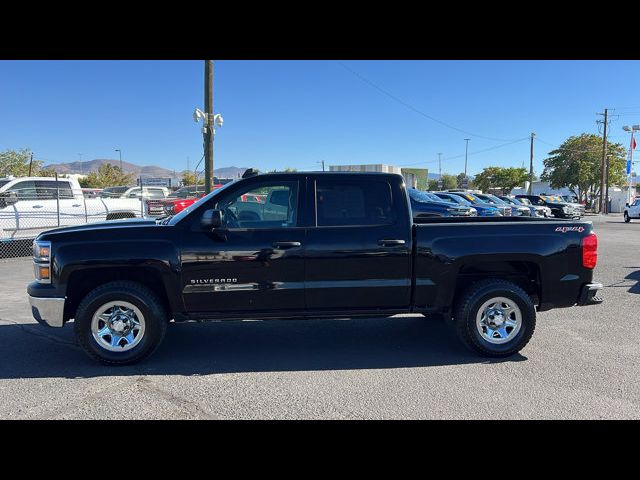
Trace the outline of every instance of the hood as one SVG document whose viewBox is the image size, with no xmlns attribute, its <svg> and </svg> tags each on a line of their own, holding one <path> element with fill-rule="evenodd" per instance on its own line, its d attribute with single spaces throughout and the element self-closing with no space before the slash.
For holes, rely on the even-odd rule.
<svg viewBox="0 0 640 480">
<path fill-rule="evenodd" d="M 88 231 L 94 231 L 129 228 L 135 227 L 156 225 L 155 219 L 142 219 L 138 218 L 134 219 L 112 220 L 108 221 L 84 224 L 75 226 L 56 228 L 42 233 L 36 238 L 39 240 L 47 240 L 49 237 L 68 233 Z"/>
</svg>

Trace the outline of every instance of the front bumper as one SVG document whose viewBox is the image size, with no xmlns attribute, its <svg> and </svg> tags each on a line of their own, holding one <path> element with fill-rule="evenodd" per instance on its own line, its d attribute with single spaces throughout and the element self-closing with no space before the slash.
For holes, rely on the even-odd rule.
<svg viewBox="0 0 640 480">
<path fill-rule="evenodd" d="M 600 283 L 591 283 L 583 286 L 579 297 L 577 305 L 582 306 L 597 304 L 604 302 L 602 298 L 597 296 L 598 291 L 602 289 L 604 286 Z"/>
<path fill-rule="evenodd" d="M 50 298 L 34 297 L 29 294 L 29 300 L 31 307 L 33 316 L 40 324 L 52 327 L 62 327 L 64 324 L 64 310 L 65 298 Z"/>
</svg>

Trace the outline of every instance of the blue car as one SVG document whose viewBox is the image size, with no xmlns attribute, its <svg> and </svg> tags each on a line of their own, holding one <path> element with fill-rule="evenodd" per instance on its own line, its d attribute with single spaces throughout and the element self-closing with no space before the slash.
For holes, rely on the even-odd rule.
<svg viewBox="0 0 640 480">
<path fill-rule="evenodd" d="M 503 216 L 496 206 L 479 202 L 474 203 L 465 197 L 466 192 L 457 193 L 457 192 L 436 192 L 433 194 L 445 201 L 449 201 L 464 205 L 471 206 L 477 210 L 477 216 Z"/>
<path fill-rule="evenodd" d="M 422 191 L 412 188 L 408 189 L 413 218 L 430 217 L 469 216 L 477 216 L 477 211 L 473 207 L 466 205 L 444 201 L 432 193 Z"/>
</svg>

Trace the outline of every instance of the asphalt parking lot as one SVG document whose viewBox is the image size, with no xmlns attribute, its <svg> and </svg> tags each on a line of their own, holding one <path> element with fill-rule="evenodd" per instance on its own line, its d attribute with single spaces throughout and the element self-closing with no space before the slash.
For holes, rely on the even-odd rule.
<svg viewBox="0 0 640 480">
<path fill-rule="evenodd" d="M 592 217 L 599 237 L 599 258 L 595 279 L 605 284 L 603 305 L 540 312 L 535 335 L 521 354 L 505 360 L 491 361 L 467 352 L 441 320 L 408 315 L 389 319 L 280 321 L 171 324 L 163 345 L 145 364 L 111 369 L 92 362 L 75 343 L 72 324 L 56 330 L 39 326 L 31 316 L 25 290 L 33 275 L 31 259 L 0 260 L 0 419 L 114 418 L 173 419 L 183 418 L 336 419 L 640 419 L 640 258 L 638 251 L 640 221 L 624 224 L 620 216 L 605 217 Z"/>
</svg>

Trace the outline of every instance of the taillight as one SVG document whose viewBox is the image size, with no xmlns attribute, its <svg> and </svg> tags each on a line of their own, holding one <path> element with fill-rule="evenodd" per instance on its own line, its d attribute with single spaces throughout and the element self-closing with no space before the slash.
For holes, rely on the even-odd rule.
<svg viewBox="0 0 640 480">
<path fill-rule="evenodd" d="M 591 269 L 595 268 L 597 261 L 597 243 L 598 245 L 597 237 L 595 233 L 591 233 L 582 239 L 582 263 L 585 268 Z"/>
</svg>

